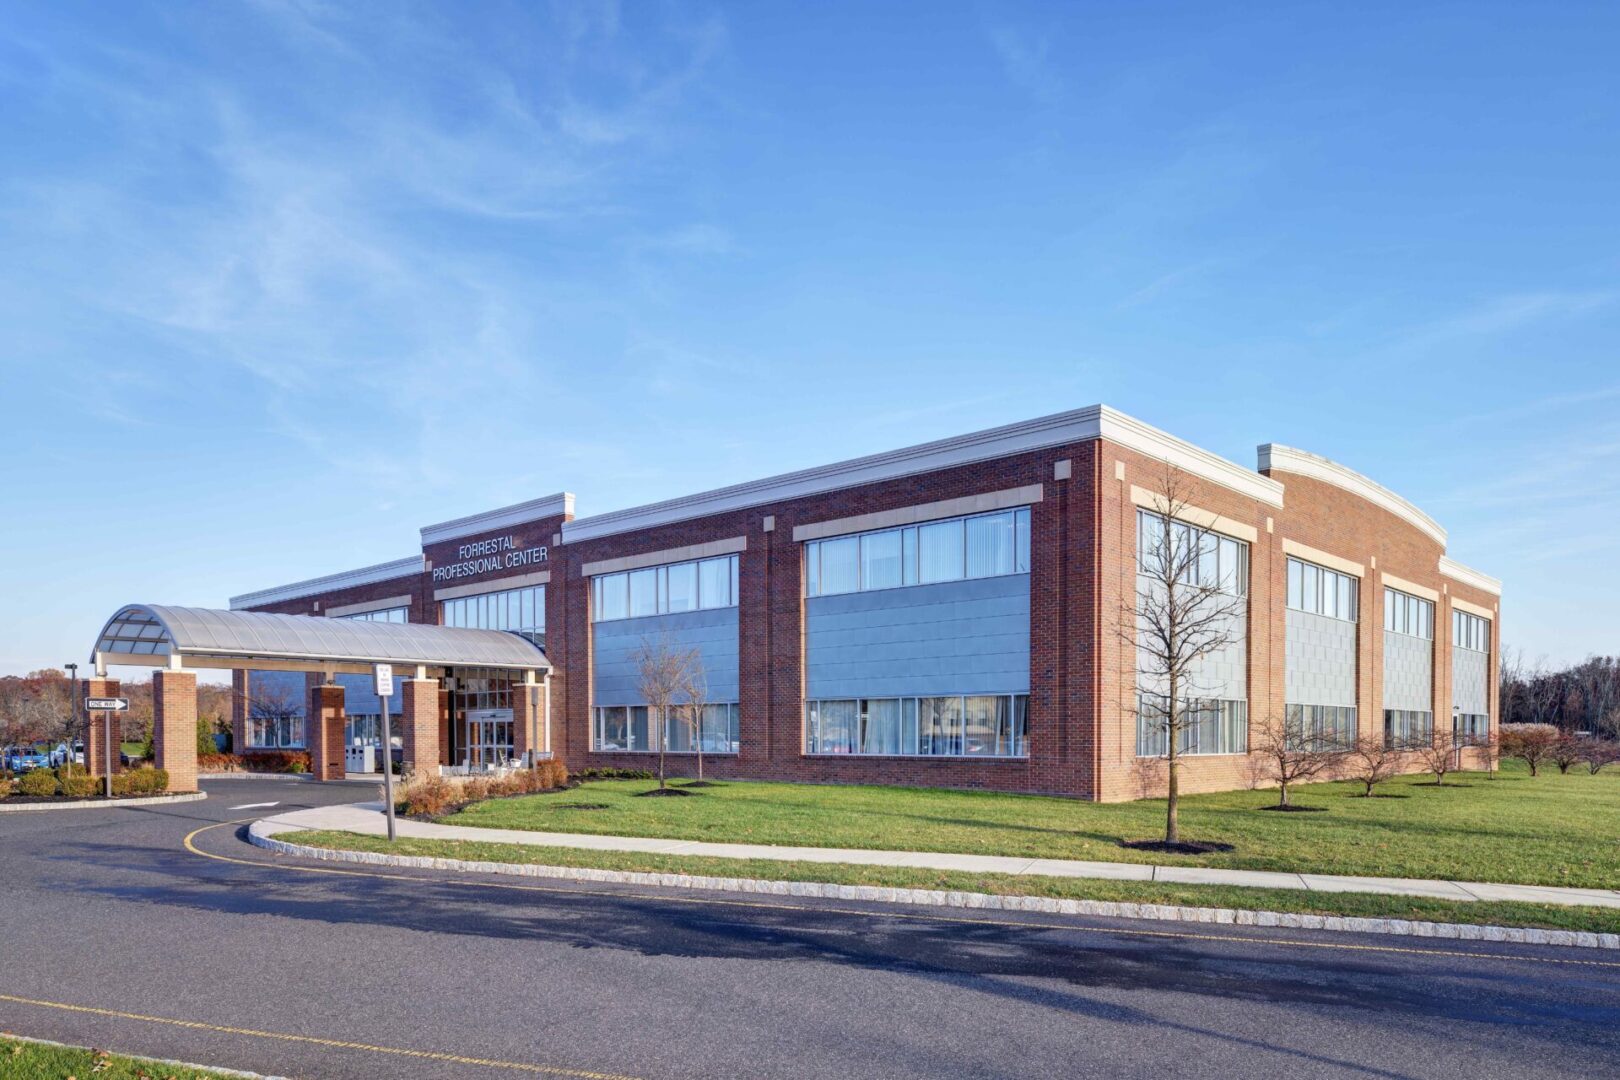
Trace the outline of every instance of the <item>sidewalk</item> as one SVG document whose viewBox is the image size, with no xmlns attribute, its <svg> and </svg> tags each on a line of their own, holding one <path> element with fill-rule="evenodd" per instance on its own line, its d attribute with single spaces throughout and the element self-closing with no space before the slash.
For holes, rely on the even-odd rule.
<svg viewBox="0 0 1620 1080">
<path fill-rule="evenodd" d="M 1490 900 L 1620 908 L 1620 890 L 1610 890 L 1415 879 L 1344 876 L 959 854 L 740 844 L 467 827 L 421 822 L 398 818 L 396 832 L 402 837 L 681 855 L 908 867 L 988 873 L 1125 880 L 1419 896 L 1461 901 Z M 271 836 L 305 830 L 338 830 L 370 835 L 386 835 L 386 821 L 379 802 L 303 809 L 262 819 L 252 827 L 256 835 Z"/>
</svg>

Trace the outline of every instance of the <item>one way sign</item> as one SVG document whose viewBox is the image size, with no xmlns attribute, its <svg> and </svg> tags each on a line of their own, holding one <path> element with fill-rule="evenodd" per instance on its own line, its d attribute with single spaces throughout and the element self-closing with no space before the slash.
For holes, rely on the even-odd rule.
<svg viewBox="0 0 1620 1080">
<path fill-rule="evenodd" d="M 85 702 L 86 711 L 114 711 L 118 712 L 125 711 L 129 708 L 129 699 L 124 697 L 86 697 Z"/>
</svg>

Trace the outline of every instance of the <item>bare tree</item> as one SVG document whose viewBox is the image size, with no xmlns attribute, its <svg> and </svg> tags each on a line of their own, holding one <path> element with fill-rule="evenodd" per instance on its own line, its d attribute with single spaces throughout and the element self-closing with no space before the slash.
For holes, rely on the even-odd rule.
<svg viewBox="0 0 1620 1080">
<path fill-rule="evenodd" d="M 1346 748 L 1308 729 L 1302 712 L 1286 714 L 1282 722 L 1263 725 L 1253 748 L 1262 767 L 1262 774 L 1277 785 L 1279 792 L 1278 807 L 1291 807 L 1290 791 L 1297 784 L 1309 782 L 1332 768 Z"/>
<path fill-rule="evenodd" d="M 1620 659 L 1593 655 L 1572 670 L 1573 680 L 1581 699 L 1581 720 L 1593 730 L 1601 730 L 1611 718 L 1620 704 Z"/>
<path fill-rule="evenodd" d="M 1391 744 L 1381 735 L 1359 737 L 1347 750 L 1343 756 L 1343 770 L 1346 777 L 1364 785 L 1363 797 L 1371 797 L 1377 784 L 1384 782 L 1400 771 L 1404 760 L 1403 755 L 1405 748 Z"/>
<path fill-rule="evenodd" d="M 1437 739 L 1426 742 L 1419 741 L 1412 748 L 1416 752 L 1427 771 L 1435 776 L 1435 786 L 1443 786 L 1445 775 L 1459 768 L 1458 749 L 1448 737 L 1442 736 Z"/>
<path fill-rule="evenodd" d="M 693 661 L 695 650 L 681 650 L 673 645 L 667 635 L 643 638 L 630 657 L 637 672 L 640 695 L 648 708 L 649 724 L 655 724 L 657 729 L 658 775 L 658 790 L 666 791 L 666 758 L 668 739 L 668 723 L 677 699 L 685 692 L 688 679 L 687 672 Z"/>
<path fill-rule="evenodd" d="M 1553 743 L 1546 756 L 1557 768 L 1560 774 L 1567 774 L 1571 768 L 1584 760 L 1584 743 L 1593 740 L 1578 738 L 1564 731 Z"/>
<path fill-rule="evenodd" d="M 1167 776 L 1166 844 L 1179 843 L 1179 792 L 1181 744 L 1194 727 L 1201 687 L 1198 682 L 1204 662 L 1235 645 L 1247 606 L 1235 564 L 1229 573 L 1218 560 L 1219 539 L 1200 521 L 1205 515 L 1190 506 L 1188 484 L 1166 461 L 1148 521 L 1141 531 L 1136 595 L 1121 623 L 1122 646 L 1135 650 L 1138 724 L 1155 726 L 1162 740 Z"/>
<path fill-rule="evenodd" d="M 1597 775 L 1605 766 L 1620 762 L 1620 741 L 1608 739 L 1587 740 L 1583 748 L 1583 759 L 1591 775 Z"/>
<path fill-rule="evenodd" d="M 686 662 L 683 666 L 680 691 L 681 701 L 677 707 L 677 712 L 690 732 L 690 743 L 696 753 L 697 785 L 705 785 L 704 772 L 703 721 L 708 702 L 708 687 L 705 667 L 699 650 L 693 649 L 686 656 Z"/>
<path fill-rule="evenodd" d="M 1550 724 L 1540 723 L 1536 724 L 1502 724 L 1500 739 L 1501 752 L 1506 756 L 1517 757 L 1525 761 L 1533 777 L 1538 775 L 1540 765 L 1550 757 L 1551 752 L 1562 736 L 1558 728 Z"/>
<path fill-rule="evenodd" d="M 1535 661 L 1523 664 L 1521 669 L 1523 681 L 1520 699 L 1524 708 L 1525 724 L 1550 724 L 1562 695 L 1559 681 L 1548 668 L 1546 656 L 1540 656 Z"/>
</svg>

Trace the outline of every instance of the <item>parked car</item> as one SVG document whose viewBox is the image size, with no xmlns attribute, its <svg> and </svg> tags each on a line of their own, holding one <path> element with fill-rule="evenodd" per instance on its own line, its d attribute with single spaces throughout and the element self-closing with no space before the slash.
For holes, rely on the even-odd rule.
<svg viewBox="0 0 1620 1080">
<path fill-rule="evenodd" d="M 49 767 L 49 759 L 47 755 L 31 747 L 20 747 L 14 749 L 6 760 L 6 766 L 12 773 L 20 773 L 43 767 Z"/>
</svg>

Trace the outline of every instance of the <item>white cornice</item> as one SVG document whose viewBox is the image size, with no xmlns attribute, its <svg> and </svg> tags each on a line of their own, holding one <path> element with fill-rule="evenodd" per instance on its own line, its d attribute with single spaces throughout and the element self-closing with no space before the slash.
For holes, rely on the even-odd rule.
<svg viewBox="0 0 1620 1080">
<path fill-rule="evenodd" d="M 563 525 L 564 542 L 575 542 L 678 521 L 798 498 L 1040 449 L 1105 438 L 1134 450 L 1171 461 L 1175 466 L 1280 507 L 1282 498 L 1282 485 L 1105 406 L 1094 405 L 973 433 L 740 484 L 690 496 L 576 520 Z"/>
<path fill-rule="evenodd" d="M 1101 433 L 1102 438 L 1150 457 L 1164 461 L 1184 472 L 1219 484 L 1246 496 L 1279 508 L 1284 505 L 1284 487 L 1281 483 L 1109 407 L 1098 406 L 1102 414 Z"/>
<path fill-rule="evenodd" d="M 232 610 L 250 608 L 372 583 L 421 574 L 424 566 L 424 557 L 419 554 L 407 558 L 275 587 L 230 598 L 229 605 Z"/>
<path fill-rule="evenodd" d="M 1304 476 L 1332 484 L 1382 508 L 1413 525 L 1443 547 L 1447 542 L 1447 531 L 1432 518 L 1407 500 L 1367 477 L 1329 459 L 1301 450 L 1279 444 L 1265 444 L 1258 447 L 1258 469 L 1263 472 L 1286 472 Z"/>
<path fill-rule="evenodd" d="M 575 495 L 566 491 L 556 494 L 525 502 L 423 527 L 420 530 L 421 541 L 424 545 L 549 517 L 573 515 Z"/>
<path fill-rule="evenodd" d="M 1476 588 L 1493 595 L 1500 596 L 1502 591 L 1502 580 L 1490 576 L 1442 555 L 1439 560 L 1438 570 L 1441 574 L 1463 584 Z"/>
</svg>

